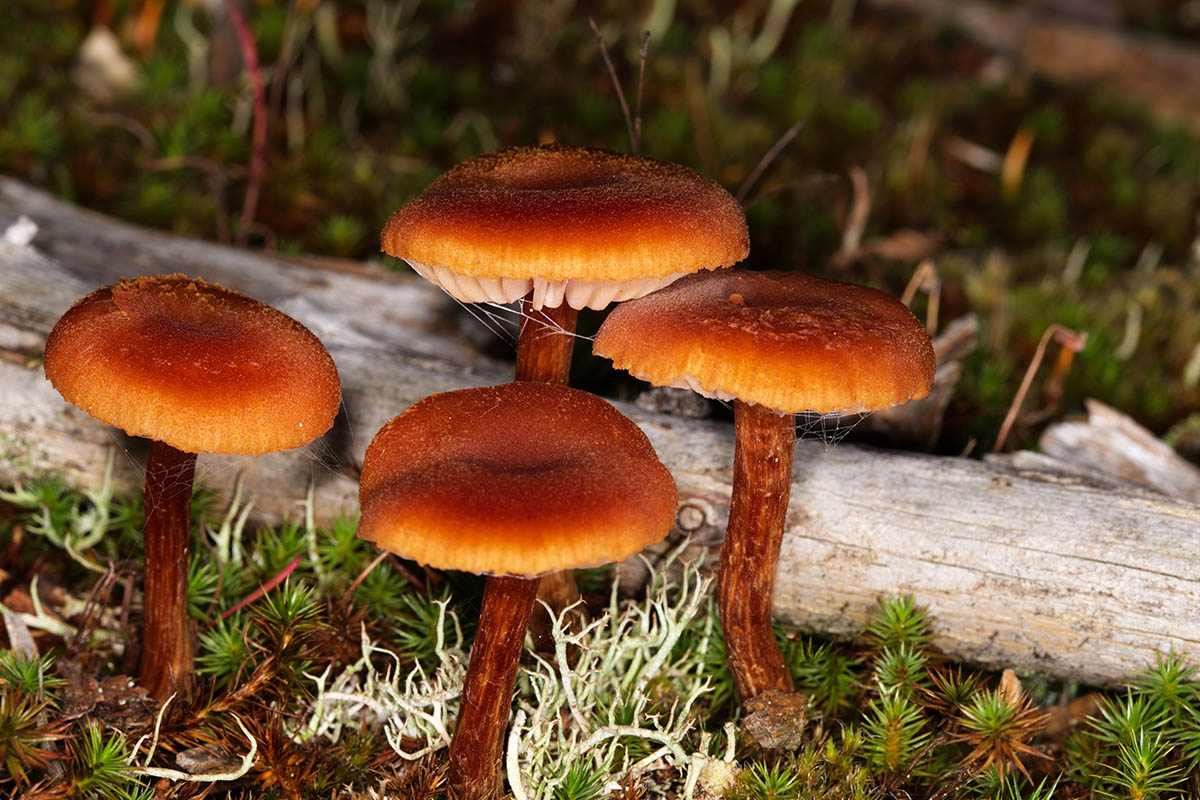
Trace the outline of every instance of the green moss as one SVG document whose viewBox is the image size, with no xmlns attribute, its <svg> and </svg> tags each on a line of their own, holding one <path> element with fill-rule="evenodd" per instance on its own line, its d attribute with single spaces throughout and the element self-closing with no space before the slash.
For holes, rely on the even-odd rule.
<svg viewBox="0 0 1200 800">
<path fill-rule="evenodd" d="M 644 150 L 649 153 L 676 153 L 690 142 L 692 136 L 691 121 L 687 111 L 680 109 L 655 110 L 646 116 L 643 130 L 644 142 Z"/>
<path fill-rule="evenodd" d="M 1027 121 L 1034 136 L 1036 147 L 1056 149 L 1060 147 L 1066 139 L 1068 122 L 1061 108 L 1050 105 L 1040 105 L 1030 113 Z"/>
<path fill-rule="evenodd" d="M 1035 241 L 1055 238 L 1064 234 L 1068 215 L 1066 197 L 1055 174 L 1047 168 L 1033 167 L 1026 174 L 1021 193 L 1021 203 L 1015 211 L 1017 232 L 1026 241 Z"/>
</svg>

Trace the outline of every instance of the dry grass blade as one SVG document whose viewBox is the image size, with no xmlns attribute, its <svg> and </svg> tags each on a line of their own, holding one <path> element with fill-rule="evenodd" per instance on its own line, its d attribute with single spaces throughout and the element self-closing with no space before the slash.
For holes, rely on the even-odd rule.
<svg viewBox="0 0 1200 800">
<path fill-rule="evenodd" d="M 1073 353 L 1081 351 L 1087 344 L 1087 334 L 1074 331 L 1056 323 L 1049 326 L 1041 338 L 1001 427 L 992 451 L 1000 453 L 1016 420 L 1017 415 L 1032 383 L 1033 378 L 1044 357 L 1046 349 L 1051 339 L 1057 341 L 1060 345 Z M 1070 360 L 1065 363 L 1069 366 Z"/>
<path fill-rule="evenodd" d="M 640 126 L 636 126 L 619 79 L 607 48 L 603 35 L 594 19 L 589 16 L 588 22 L 593 32 L 607 70 L 616 92 L 626 123 L 632 151 L 637 154 L 639 150 L 638 131 Z M 641 85 L 639 80 L 639 110 L 640 108 Z"/>
<path fill-rule="evenodd" d="M 918 290 L 926 292 L 929 298 L 927 312 L 926 329 L 930 336 L 935 336 L 937 331 L 941 292 L 941 280 L 934 262 L 929 258 L 920 263 L 911 278 L 902 295 L 901 300 L 906 306 L 911 304 Z"/>
<path fill-rule="evenodd" d="M 782 151 L 796 136 L 805 125 L 805 121 L 798 121 L 788 128 L 762 158 L 743 182 L 735 197 L 736 202 L 743 205 L 750 190 L 766 170 Z"/>
<path fill-rule="evenodd" d="M 267 113 L 265 89 L 258 58 L 257 45 L 235 0 L 226 0 L 226 5 L 231 23 L 236 31 L 243 59 L 250 78 L 254 105 L 254 116 L 251 157 L 248 178 L 237 236 L 237 244 L 242 245 L 246 243 L 255 218 L 265 165 L 265 155 L 267 140 Z"/>
<path fill-rule="evenodd" d="M 643 31 L 642 44 L 639 51 L 639 72 L 634 117 L 634 138 L 632 146 L 633 154 L 640 155 L 642 130 L 642 106 L 645 78 L 645 72 L 649 51 L 650 31 Z"/>
</svg>

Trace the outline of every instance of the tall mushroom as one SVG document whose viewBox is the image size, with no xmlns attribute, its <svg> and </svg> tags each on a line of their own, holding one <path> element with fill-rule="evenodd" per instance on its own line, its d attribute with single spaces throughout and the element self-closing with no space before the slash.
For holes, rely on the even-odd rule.
<svg viewBox="0 0 1200 800">
<path fill-rule="evenodd" d="M 640 296 L 691 272 L 733 265 L 748 255 L 749 239 L 743 211 L 725 189 L 680 165 L 593 148 L 547 145 L 510 148 L 471 159 L 444 173 L 419 196 L 395 212 L 382 232 L 382 250 L 407 261 L 417 272 L 463 302 L 522 303 L 515 379 L 568 384 L 578 311 Z M 560 573 L 543 581 L 542 598 L 558 610 L 579 597 L 569 573 Z"/>
<path fill-rule="evenodd" d="M 552 384 L 516 382 L 498 386 L 454 391 L 427 397 L 389 422 L 373 439 L 364 458 L 360 487 L 361 517 L 359 535 L 390 551 L 430 566 L 486 574 L 485 593 L 449 759 L 449 785 L 461 800 L 488 798 L 499 788 L 498 766 L 502 736 L 511 709 L 513 686 L 540 575 L 554 570 L 599 565 L 624 558 L 663 538 L 673 523 L 676 497 L 674 481 L 638 427 L 603 400 L 583 392 Z"/>
<path fill-rule="evenodd" d="M 934 355 L 928 334 L 903 304 L 879 291 L 795 273 L 725 270 L 686 277 L 662 290 L 617 307 L 600 327 L 593 351 L 653 385 L 688 387 L 704 395 L 734 402 L 735 454 L 729 522 L 719 564 L 718 601 L 728 656 L 739 694 L 745 701 L 769 690 L 792 691 L 792 679 L 775 640 L 771 622 L 771 599 L 790 492 L 796 412 L 852 413 L 876 410 L 927 395 L 934 375 Z"/>
<path fill-rule="evenodd" d="M 151 439 L 145 482 L 145 598 L 140 681 L 159 702 L 178 691 L 187 691 L 193 672 L 191 640 L 187 622 L 187 587 L 190 510 L 196 452 L 257 455 L 302 446 L 329 430 L 340 403 L 340 382 L 331 357 L 313 334 L 290 317 L 245 295 L 181 275 L 160 275 L 127 280 L 93 291 L 64 314 L 48 336 L 44 359 L 45 375 L 64 398 L 102 422 Z"/>
</svg>

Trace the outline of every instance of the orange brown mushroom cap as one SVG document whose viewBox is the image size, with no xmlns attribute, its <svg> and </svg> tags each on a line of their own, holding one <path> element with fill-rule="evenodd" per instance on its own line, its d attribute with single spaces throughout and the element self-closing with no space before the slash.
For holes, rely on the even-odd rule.
<svg viewBox="0 0 1200 800">
<path fill-rule="evenodd" d="M 517 344 L 516 379 L 568 384 L 578 309 L 597 309 L 651 292 L 690 272 L 735 264 L 749 253 L 749 238 L 744 214 L 736 201 L 720 186 L 679 165 L 600 149 L 550 145 L 511 148 L 473 158 L 447 171 L 419 196 L 392 214 L 381 235 L 382 250 L 407 261 L 414 270 L 461 302 L 521 303 L 522 320 Z M 544 583 L 543 599 L 559 611 L 578 598 L 578 591 L 566 574 Z"/>
<path fill-rule="evenodd" d="M 783 412 L 851 413 L 888 407 L 927 395 L 935 369 L 934 353 L 928 336 L 914 315 L 896 299 L 870 288 L 820 279 L 796 272 L 725 270 L 687 277 L 651 295 L 623 304 L 612 311 L 596 335 L 593 351 L 652 384 L 684 386 L 711 397 L 742 400 Z"/>
<path fill-rule="evenodd" d="M 510 302 L 533 291 L 535 309 L 567 302 L 573 308 L 601 308 L 614 301 L 639 296 L 690 272 L 732 265 L 748 255 L 749 240 L 743 211 L 723 188 L 680 165 L 598 149 L 550 145 L 535 147 L 515 147 L 477 157 L 448 170 L 421 195 L 394 213 L 382 233 L 382 250 L 403 259 L 460 300 Z"/>
<path fill-rule="evenodd" d="M 453 391 L 425 398 L 388 423 L 373 439 L 365 456 L 360 486 L 362 513 L 359 534 L 386 549 L 429 566 L 490 574 L 535 576 L 554 570 L 596 565 L 622 559 L 661 539 L 673 524 L 676 500 L 675 483 L 641 430 L 608 403 L 592 395 L 555 384 L 516 382 L 499 386 Z"/>
<path fill-rule="evenodd" d="M 594 352 L 652 384 L 686 386 L 709 396 L 734 400 L 735 442 L 730 514 L 718 572 L 718 605 L 729 663 L 737 690 L 744 700 L 768 693 L 793 691 L 793 681 L 772 630 L 771 599 L 788 507 L 795 438 L 793 412 L 846 413 L 878 409 L 927 395 L 936 365 L 929 336 L 904 305 L 879 291 L 793 273 L 726 270 L 685 277 L 671 286 L 616 308 L 603 323 L 594 341 Z"/>
<path fill-rule="evenodd" d="M 464 682 L 460 712 L 448 759 L 447 782 L 454 795 L 467 800 L 497 797 L 501 740 L 512 706 L 512 690 L 542 572 L 619 560 L 663 538 L 673 523 L 676 497 L 675 483 L 641 430 L 604 400 L 555 383 L 515 382 L 497 386 L 453 391 L 426 397 L 387 424 L 368 446 L 361 474 L 359 535 L 392 552 L 430 566 L 488 574 L 476 638 Z"/>
<path fill-rule="evenodd" d="M 178 275 L 160 275 L 127 280 L 99 289 L 78 302 L 61 317 L 48 338 L 43 359 L 47 377 L 64 398 L 101 421 L 152 440 L 146 466 L 145 591 L 140 682 L 160 702 L 177 693 L 188 694 L 193 672 L 193 655 L 187 615 L 188 559 L 193 471 L 197 452 L 257 454 L 300 446 L 323 434 L 332 424 L 340 403 L 340 382 L 330 354 L 306 328 L 280 312 L 236 292 Z"/>
<path fill-rule="evenodd" d="M 101 421 L 124 429 L 127 433 L 167 443 L 181 451 L 256 455 L 297 447 L 317 438 L 331 426 L 340 404 L 340 383 L 333 361 L 316 337 L 299 323 L 275 309 L 232 290 L 181 275 L 159 275 L 127 280 L 96 290 L 76 303 L 58 322 L 48 338 L 45 353 L 45 374 L 63 397 Z"/>
</svg>

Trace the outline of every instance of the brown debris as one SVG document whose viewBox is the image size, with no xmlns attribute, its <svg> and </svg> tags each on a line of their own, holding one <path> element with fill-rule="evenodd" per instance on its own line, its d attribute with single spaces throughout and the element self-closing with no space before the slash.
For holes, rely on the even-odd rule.
<svg viewBox="0 0 1200 800">
<path fill-rule="evenodd" d="M 1061 741 L 1081 725 L 1086 723 L 1087 719 L 1098 712 L 1102 696 L 1098 693 L 1090 693 L 1076 698 L 1064 705 L 1049 710 L 1046 724 L 1043 733 L 1044 738 L 1051 741 Z"/>
<path fill-rule="evenodd" d="M 803 745 L 808 697 L 802 693 L 777 691 L 772 690 L 762 693 L 746 701 L 744 706 L 747 713 L 742 723 L 743 731 L 764 749 L 794 749 Z"/>
<path fill-rule="evenodd" d="M 232 755 L 219 746 L 197 746 L 179 752 L 175 758 L 176 765 L 182 770 L 193 775 L 200 775 L 235 772 L 241 764 L 241 759 Z"/>
</svg>

